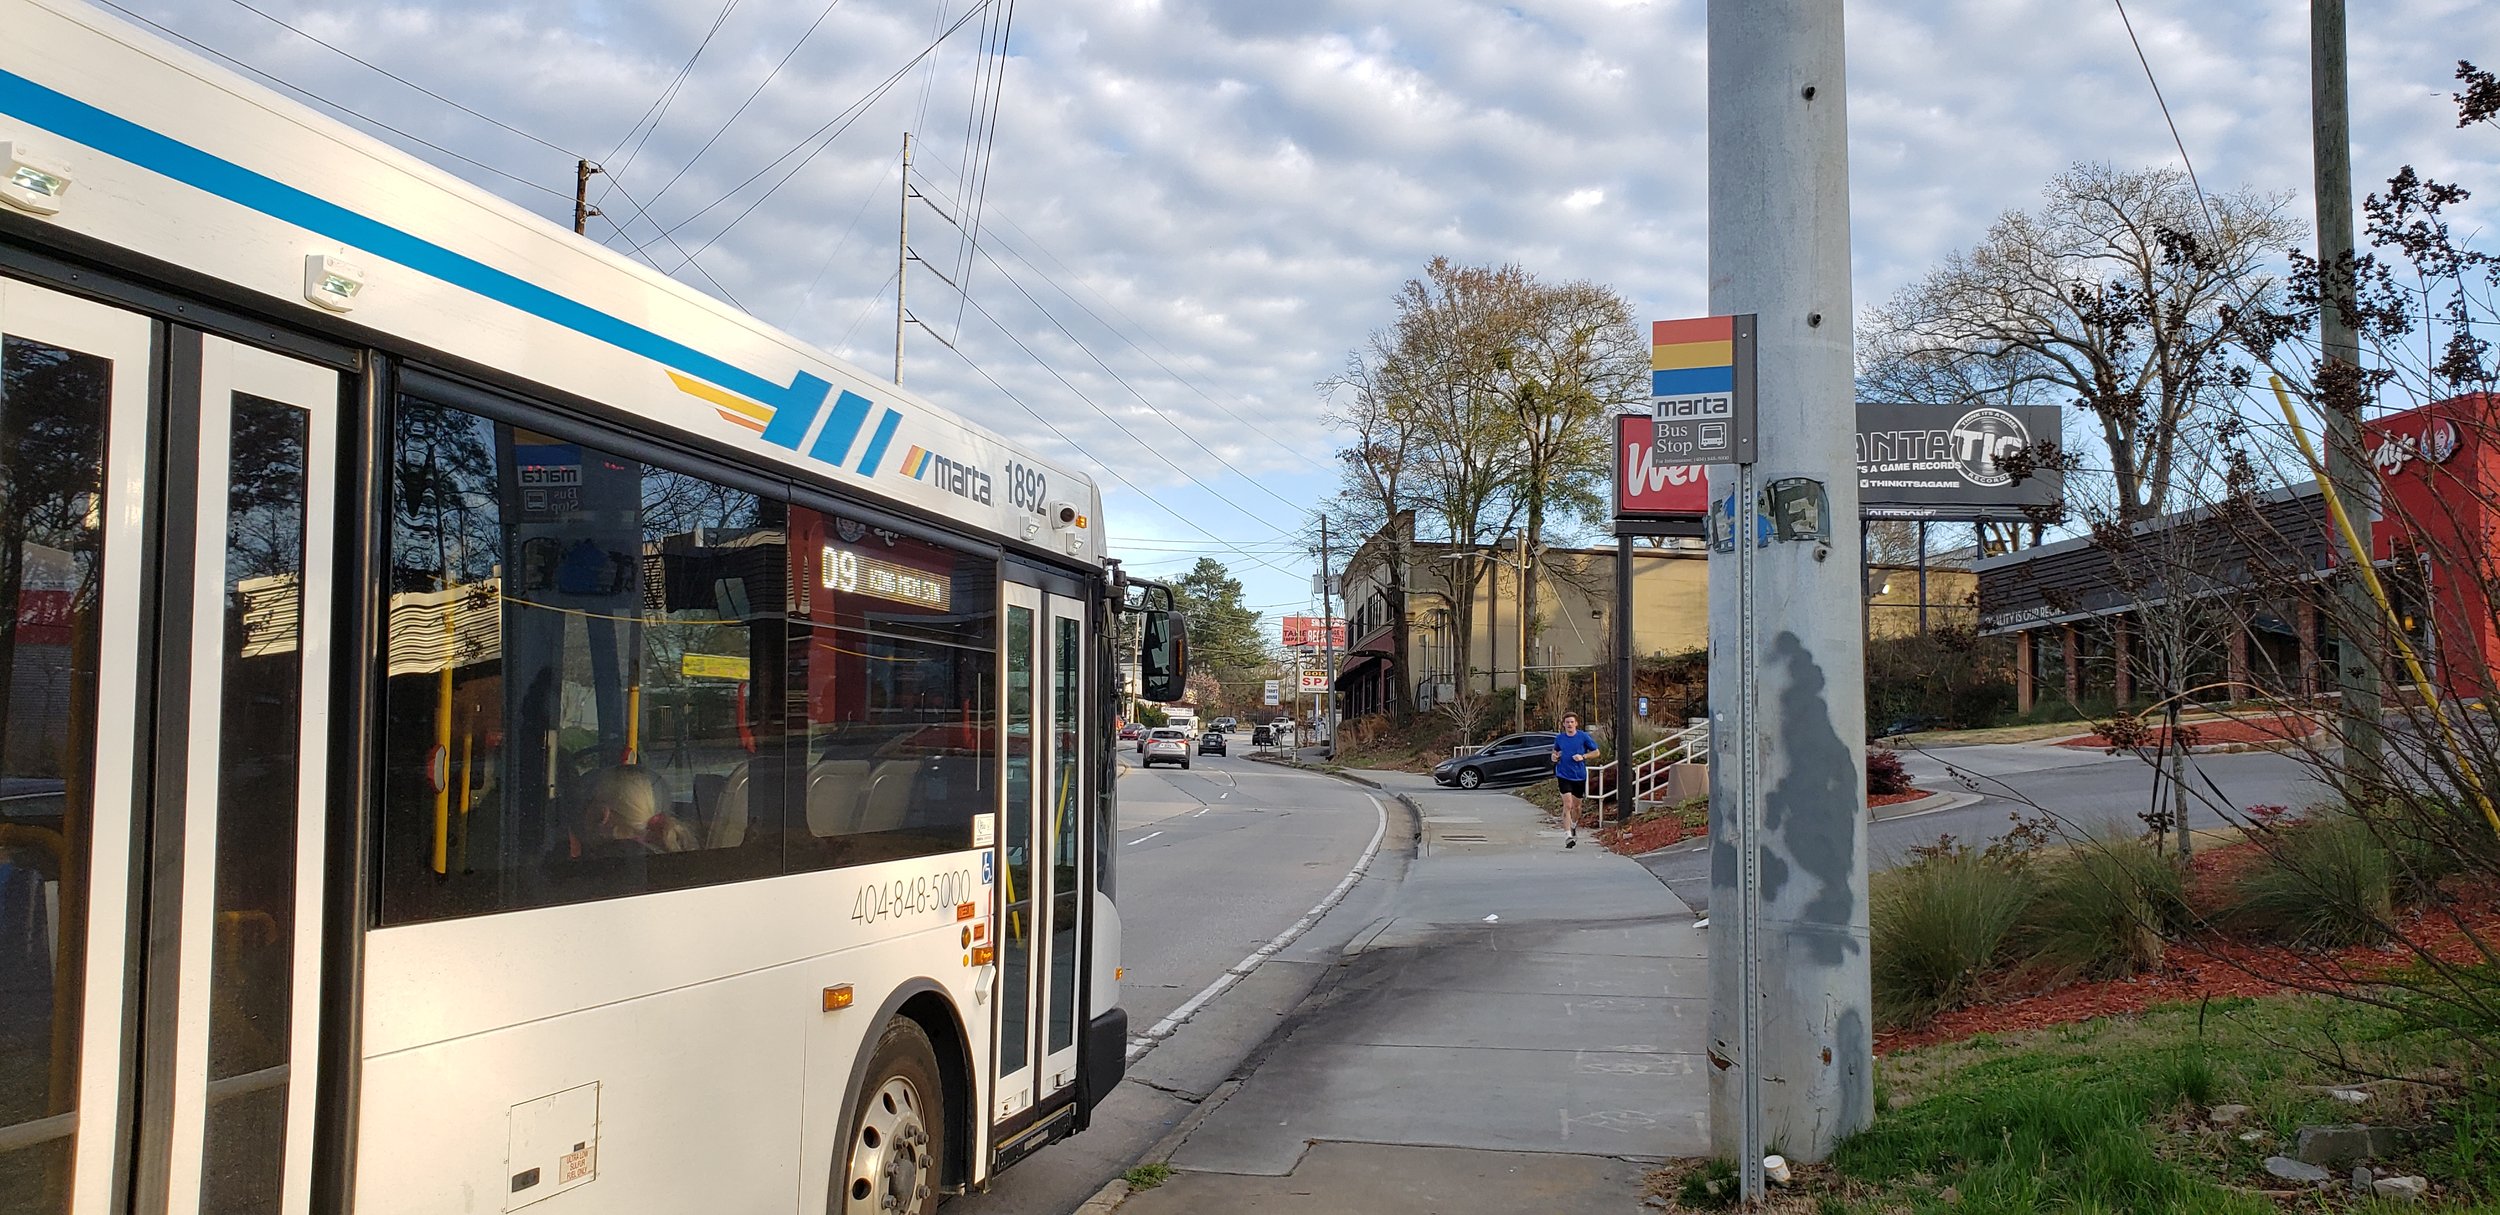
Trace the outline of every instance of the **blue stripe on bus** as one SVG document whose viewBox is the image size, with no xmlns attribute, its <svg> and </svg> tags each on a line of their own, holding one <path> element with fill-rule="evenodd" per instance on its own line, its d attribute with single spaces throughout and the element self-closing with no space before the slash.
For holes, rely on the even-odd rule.
<svg viewBox="0 0 2500 1215">
<path fill-rule="evenodd" d="M 901 414 L 889 408 L 883 414 L 867 448 L 855 468 L 860 474 L 873 476 L 877 466 L 884 456 L 901 420 Z"/>
<path fill-rule="evenodd" d="M 871 401 L 856 393 L 844 390 L 836 400 L 830 418 L 810 451 L 811 456 L 838 467 L 847 459 L 853 444 L 871 409 Z"/>
<path fill-rule="evenodd" d="M 797 419 L 801 439 L 831 390 L 829 382 L 800 370 L 787 387 L 495 268 L 252 171 L 12 73 L 0 69 L 0 110 L 137 166 L 393 262 L 770 406 L 777 411 L 766 437 L 787 433 L 784 416 Z M 795 449 L 800 439 L 780 444 Z"/>
<path fill-rule="evenodd" d="M 1668 396 L 1733 391 L 1733 366 L 1722 366 L 1653 371 L 1653 396 Z"/>
</svg>

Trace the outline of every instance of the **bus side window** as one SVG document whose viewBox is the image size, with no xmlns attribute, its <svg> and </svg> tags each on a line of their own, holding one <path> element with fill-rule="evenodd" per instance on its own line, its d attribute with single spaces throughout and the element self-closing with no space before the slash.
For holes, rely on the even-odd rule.
<svg viewBox="0 0 2500 1215">
<path fill-rule="evenodd" d="M 801 718 L 792 725 L 802 758 L 793 762 L 789 865 L 794 872 L 957 851 L 970 846 L 972 816 L 997 808 L 996 569 L 994 561 L 796 506 L 790 509 L 791 546 L 804 574 L 797 587 L 809 608 L 792 626 L 793 672 Z"/>
<path fill-rule="evenodd" d="M 784 508 L 779 501 L 415 398 L 401 399 L 395 422 L 386 775 L 382 814 L 383 924 L 409 923 L 778 873 L 778 797 L 755 797 L 757 768 L 773 769 L 782 743 Z"/>
</svg>

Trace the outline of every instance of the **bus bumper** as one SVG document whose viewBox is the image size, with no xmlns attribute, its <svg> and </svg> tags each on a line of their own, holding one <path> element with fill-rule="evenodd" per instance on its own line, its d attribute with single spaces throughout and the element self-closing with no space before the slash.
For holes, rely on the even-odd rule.
<svg viewBox="0 0 2500 1215">
<path fill-rule="evenodd" d="M 1129 1019 L 1125 1009 L 1115 1008 L 1089 1022 L 1083 1057 L 1085 1061 L 1079 1078 L 1080 1100 L 1089 1111 L 1109 1096 L 1125 1074 Z"/>
</svg>

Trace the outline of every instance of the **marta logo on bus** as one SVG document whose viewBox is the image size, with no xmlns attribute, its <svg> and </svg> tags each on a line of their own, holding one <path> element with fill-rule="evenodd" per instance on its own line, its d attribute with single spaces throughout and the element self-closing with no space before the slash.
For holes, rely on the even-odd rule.
<svg viewBox="0 0 2500 1215">
<path fill-rule="evenodd" d="M 988 473 L 970 465 L 955 461 L 916 445 L 911 447 L 899 465 L 897 471 L 912 478 L 927 481 L 942 489 L 981 505 L 990 505 L 992 478 Z"/>
<path fill-rule="evenodd" d="M 1995 487 L 2009 484 L 2014 476 L 1999 465 L 2001 457 L 2029 446 L 2030 438 L 2026 427 L 2013 415 L 1998 408 L 1978 408 L 1963 415 L 1950 432 L 1951 454 L 1963 478 L 1974 485 Z"/>
</svg>

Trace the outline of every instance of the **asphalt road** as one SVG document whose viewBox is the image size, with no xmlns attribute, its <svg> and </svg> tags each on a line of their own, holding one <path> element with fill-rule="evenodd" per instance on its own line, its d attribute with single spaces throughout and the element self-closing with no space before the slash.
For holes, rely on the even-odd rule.
<svg viewBox="0 0 2500 1215">
<path fill-rule="evenodd" d="M 1123 921 L 1121 998 L 1134 1033 L 1154 1025 L 1309 913 L 1342 882 L 1382 825 L 1381 812 L 1360 788 L 1337 779 L 1248 760 L 1248 734 L 1240 733 L 1231 757 L 1193 756 L 1191 768 L 1135 769 L 1134 743 L 1122 749 L 1114 897 Z M 1097 1109 L 1095 1126 L 999 1174 L 990 1193 L 949 1200 L 948 1215 L 1065 1215 L 1122 1171 L 1233 1071 L 1301 999 L 1339 947 L 1370 919 L 1372 902 L 1401 876 L 1398 867 L 1378 862 L 1340 910 L 1202 1011 L 1129 1069 L 1129 1078 Z"/>
<path fill-rule="evenodd" d="M 1978 745 L 1903 752 L 1904 765 L 1914 782 L 1925 789 L 1971 791 L 1984 795 L 1976 803 L 1936 812 L 1877 821 L 1870 832 L 1870 865 L 1879 869 L 1901 861 L 1910 847 L 1934 842 L 1944 834 L 1974 845 L 1997 839 L 2010 827 L 2013 816 L 2052 815 L 2062 830 L 2078 834 L 2111 824 L 2141 830 L 2139 815 L 2149 804 L 2154 776 L 2146 760 L 2131 755 L 2109 756 L 2098 751 L 2029 745 Z M 2194 829 L 2222 826 L 2214 804 L 2225 799 L 2234 810 L 2254 804 L 2279 804 L 2301 809 L 2327 796 L 2303 757 L 2270 752 L 2190 756 L 2189 780 L 2202 795 L 2190 805 L 2189 823 Z M 1707 843 L 1696 839 L 1639 859 L 1697 911 L 1707 911 L 1709 890 Z"/>
</svg>

